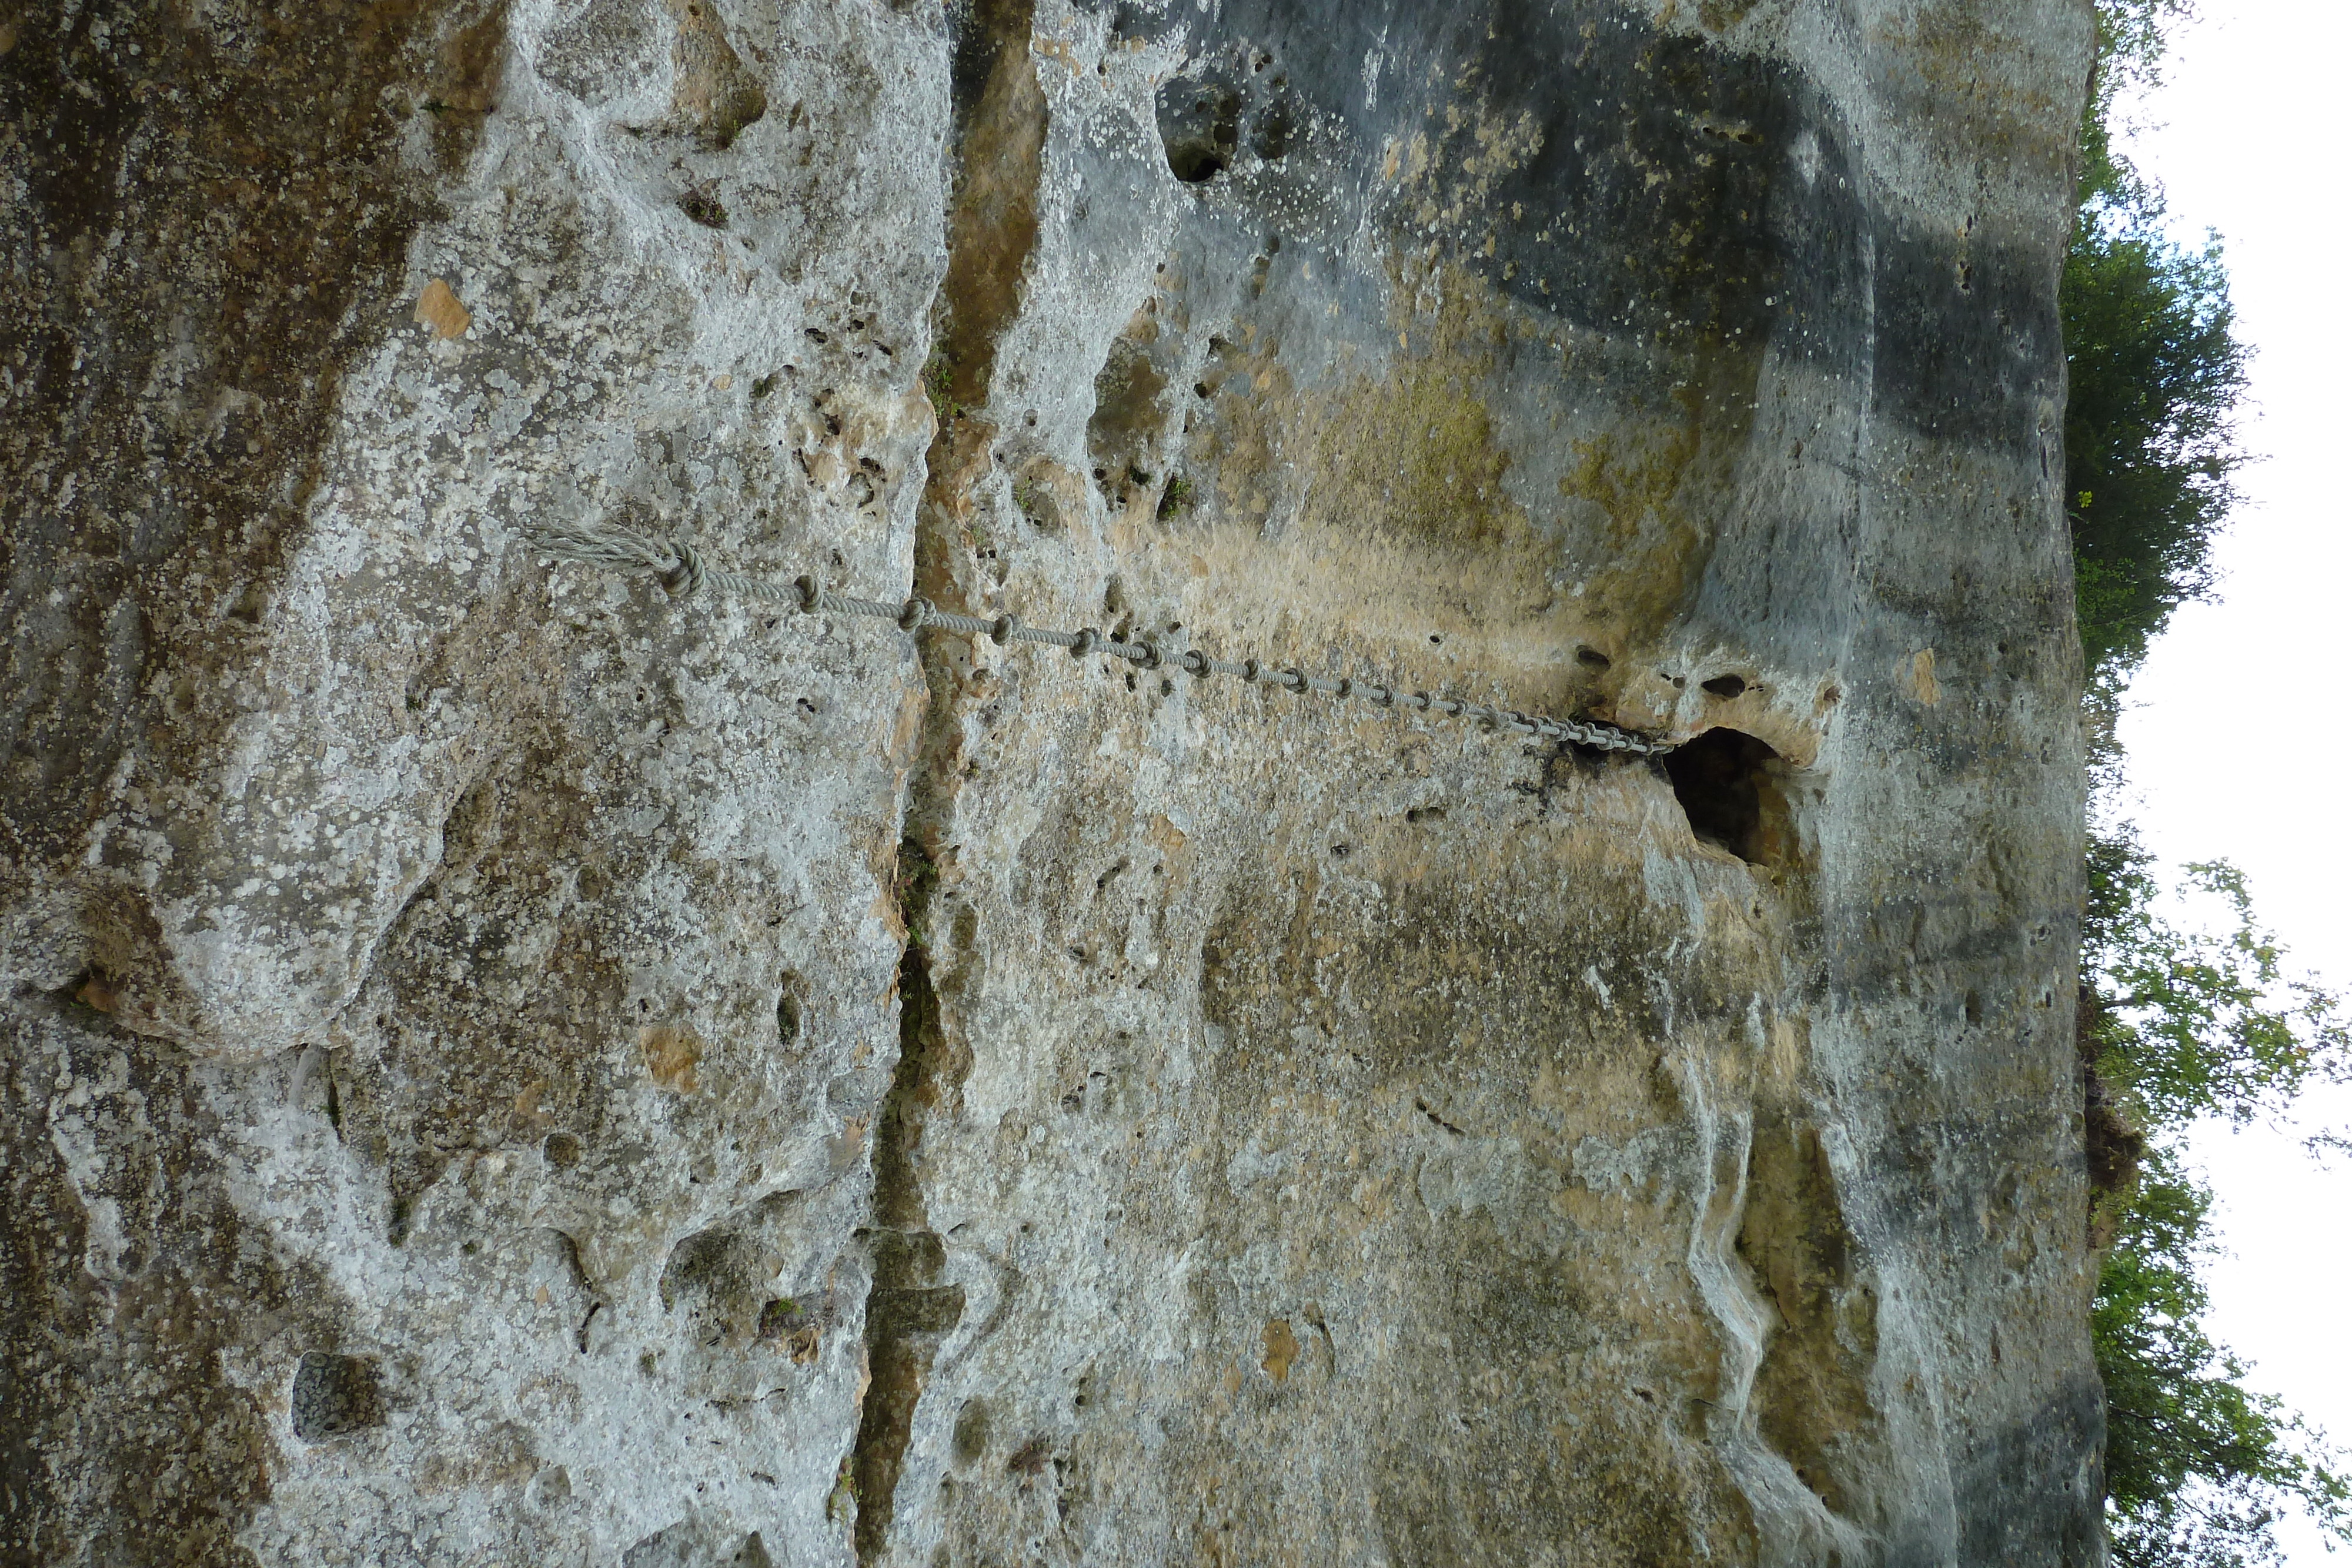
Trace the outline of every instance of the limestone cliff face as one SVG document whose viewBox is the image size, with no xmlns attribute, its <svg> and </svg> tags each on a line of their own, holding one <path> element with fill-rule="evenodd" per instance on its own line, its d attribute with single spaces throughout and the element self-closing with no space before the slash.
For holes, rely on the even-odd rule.
<svg viewBox="0 0 2352 1568">
<path fill-rule="evenodd" d="M 2099 1563 L 2099 1426 L 2071 1029 L 2081 771 L 2056 447 L 2063 379 L 2054 307 L 2088 8 L 2001 0 L 1522 0 L 1334 7 L 1304 1 L 445 0 L 288 6 L 60 0 L 0 24 L 6 665 L 0 1088 L 0 1559 L 10 1563 Z M 1286 662 L 1690 739 L 1668 765 L 1588 757 L 1443 719 L 712 596 L 538 559 L 525 530 L 561 518 L 623 521 L 736 570 Z"/>
</svg>

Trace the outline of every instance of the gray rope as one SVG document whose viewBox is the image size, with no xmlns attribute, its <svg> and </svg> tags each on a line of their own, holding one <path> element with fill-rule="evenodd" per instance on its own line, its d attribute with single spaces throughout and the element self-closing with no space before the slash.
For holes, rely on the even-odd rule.
<svg viewBox="0 0 2352 1568">
<path fill-rule="evenodd" d="M 709 565 L 690 543 L 676 538 L 659 540 L 610 522 L 572 521 L 530 525 L 526 533 L 532 549 L 548 559 L 655 574 L 672 595 L 683 599 L 711 591 L 788 604 L 808 613 L 832 612 L 891 621 L 908 632 L 933 627 L 974 639 L 986 635 L 1000 645 L 1021 642 L 1062 647 L 1076 657 L 1104 653 L 1148 669 L 1179 671 L 1198 678 L 1223 674 L 1302 695 L 1310 692 L 1468 719 L 1490 729 L 1539 737 L 1609 752 L 1656 757 L 1673 749 L 1675 744 L 1596 721 L 1532 716 L 1349 678 L 1311 677 L 1297 668 L 1271 666 L 1253 658 L 1232 663 L 1192 649 L 1175 653 L 1147 639 L 1121 640 L 1088 627 L 1074 632 L 1026 626 L 1010 613 L 990 620 L 941 611 L 919 597 L 894 604 L 833 592 L 807 575 L 788 585 Z"/>
</svg>

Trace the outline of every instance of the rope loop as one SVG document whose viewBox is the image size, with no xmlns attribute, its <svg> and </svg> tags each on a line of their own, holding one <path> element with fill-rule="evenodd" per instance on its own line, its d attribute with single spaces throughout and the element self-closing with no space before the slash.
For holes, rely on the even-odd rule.
<svg viewBox="0 0 2352 1568">
<path fill-rule="evenodd" d="M 814 613 L 820 608 L 824 592 L 815 576 L 804 574 L 796 579 L 793 585 L 798 595 L 800 607 L 803 612 Z"/>
<path fill-rule="evenodd" d="M 1137 645 L 1142 650 L 1138 661 L 1145 670 L 1157 670 L 1162 666 L 1164 653 L 1157 643 L 1148 640 L 1140 640 Z"/>
<path fill-rule="evenodd" d="M 706 570 L 698 551 L 683 539 L 672 538 L 670 548 L 677 559 L 676 565 L 664 572 L 661 580 L 664 587 L 674 598 L 691 598 L 702 590 L 706 581 Z"/>
<path fill-rule="evenodd" d="M 1094 651 L 1101 640 L 1097 628 L 1087 627 L 1080 630 L 1069 650 L 1073 657 L 1082 659 Z"/>
<path fill-rule="evenodd" d="M 990 627 L 989 634 L 997 644 L 1003 646 L 1011 643 L 1020 631 L 1022 623 L 1017 616 L 1008 613 L 998 616 Z"/>
<path fill-rule="evenodd" d="M 1309 687 L 1308 678 L 1297 667 L 1285 667 L 1280 673 L 1280 683 L 1286 689 L 1295 693 L 1304 694 Z"/>
<path fill-rule="evenodd" d="M 910 597 L 906 601 L 896 622 L 900 629 L 910 632 L 919 629 L 928 622 L 932 608 L 928 601 L 919 597 Z"/>
<path fill-rule="evenodd" d="M 1198 677 L 1204 677 L 1212 673 L 1212 662 L 1202 652 L 1189 650 L 1182 654 L 1181 662 L 1185 672 Z"/>
</svg>

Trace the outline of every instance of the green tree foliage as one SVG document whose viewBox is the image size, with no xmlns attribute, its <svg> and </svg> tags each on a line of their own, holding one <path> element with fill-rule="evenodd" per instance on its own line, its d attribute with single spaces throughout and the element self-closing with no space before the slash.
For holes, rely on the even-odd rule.
<svg viewBox="0 0 2352 1568">
<path fill-rule="evenodd" d="M 2079 1036 L 2085 1059 L 2092 1173 L 2104 1185 L 2094 1228 L 2105 1242 L 2091 1316 L 2094 1349 L 2107 1392 L 2107 1515 L 2114 1557 L 2121 1568 L 2233 1568 L 2279 1558 L 2273 1527 L 2284 1507 L 2298 1503 L 2337 1538 L 2352 1543 L 2352 1485 L 2323 1440 L 2275 1400 L 2246 1387 L 2247 1368 L 2201 1326 L 2210 1303 L 2200 1272 L 2219 1249 L 2210 1218 L 2213 1200 L 2182 1159 L 2187 1129 L 2207 1117 L 2239 1125 L 2279 1116 L 2313 1079 L 2352 1080 L 2352 1034 L 2331 995 L 2284 972 L 2279 947 L 2255 923 L 2243 877 L 2225 864 L 2189 866 L 2188 891 L 2221 914 L 2216 931 L 2187 930 L 2164 918 L 2149 858 L 2126 828 L 2089 836 Z M 2211 548 L 2237 498 L 2231 475 L 2243 461 L 2233 418 L 2247 381 L 2218 241 L 2184 248 L 2166 234 L 2161 193 L 2115 151 L 2119 106 L 2157 83 L 2168 25 L 2187 16 L 2190 0 L 2098 0 L 2101 53 L 2083 126 L 2081 199 L 2060 289 L 2071 383 L 2065 421 L 2067 513 L 2074 544 L 2095 784 L 2113 784 L 2120 771 L 2112 723 L 2126 684 L 2178 604 L 2212 592 Z"/>
<path fill-rule="evenodd" d="M 2179 1144 L 2189 1126 L 2206 1116 L 2242 1125 L 2283 1113 L 2313 1078 L 2352 1079 L 2352 1034 L 2334 998 L 2310 981 L 2285 975 L 2276 941 L 2256 925 L 2242 873 L 2221 863 L 2189 867 L 2190 885 L 2226 912 L 2222 934 L 2182 929 L 2161 915 L 2147 854 L 2126 830 L 2093 837 L 2084 934 L 2084 1039 L 2099 1075 L 2147 1140 L 2135 1180 L 2103 1201 L 2102 1227 L 2110 1233 L 2091 1314 L 2094 1345 L 2108 1397 L 2106 1470 L 2111 1544 L 2120 1568 L 2226 1568 L 2278 1558 L 2272 1527 L 2289 1499 L 2352 1542 L 2352 1489 L 2321 1438 L 2273 1398 L 2245 1387 L 2246 1367 L 2200 1326 L 2209 1301 L 2199 1270 L 2219 1249 L 2209 1223 L 2212 1197 L 2184 1167 Z"/>
<path fill-rule="evenodd" d="M 2111 126 L 2121 89 L 2154 80 L 2163 21 L 2186 10 L 2170 0 L 2130 0 L 2103 7 L 2102 64 L 2083 127 L 2081 199 L 2059 294 L 2071 381 L 2065 423 L 2065 500 L 2076 565 L 2078 622 L 2094 683 L 2117 684 L 2137 666 L 2175 606 L 2212 591 L 2211 548 L 2237 498 L 2231 475 L 2246 457 L 2237 442 L 2235 413 L 2246 382 L 2246 350 L 2236 338 L 2219 240 L 2191 250 L 2167 235 L 2161 193 L 2114 151 Z"/>
<path fill-rule="evenodd" d="M 2225 862 L 2188 866 L 2189 887 L 2222 909 L 2227 934 L 2181 930 L 2159 915 L 2149 857 L 2125 828 L 2093 840 L 2084 937 L 2085 967 L 2109 1035 L 2101 1039 L 2105 1081 L 2129 1095 L 2136 1108 L 2153 1126 L 2169 1129 L 2211 1115 L 2238 1126 L 2284 1113 L 2314 1075 L 2340 1076 L 2352 1060 L 2352 1042 L 2335 998 L 2308 978 L 2288 976 L 2275 939 L 2257 926 L 2243 874 Z"/>
</svg>

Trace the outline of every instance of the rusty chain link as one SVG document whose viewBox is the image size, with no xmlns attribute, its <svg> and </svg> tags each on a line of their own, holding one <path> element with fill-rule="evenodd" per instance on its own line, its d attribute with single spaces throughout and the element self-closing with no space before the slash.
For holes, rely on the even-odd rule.
<svg viewBox="0 0 2352 1568">
<path fill-rule="evenodd" d="M 1148 639 L 1123 640 L 1087 627 L 1072 632 L 1029 626 L 1012 614 L 985 619 L 942 611 L 918 597 L 896 604 L 835 592 L 806 574 L 787 584 L 707 565 L 695 547 L 681 539 L 659 540 L 608 522 L 572 521 L 530 526 L 526 534 L 534 551 L 549 559 L 654 573 L 672 594 L 684 599 L 709 590 L 787 604 L 808 613 L 831 612 L 890 621 L 908 632 L 932 627 L 975 639 L 985 636 L 1001 645 L 1021 642 L 1059 646 L 1080 659 L 1097 651 L 1149 669 L 1203 677 L 1224 674 L 1303 695 L 1309 692 L 1364 700 L 1380 706 L 1455 716 L 1499 731 L 1536 736 L 1608 752 L 1656 757 L 1673 749 L 1675 744 L 1598 721 L 1557 718 L 1402 690 L 1371 681 L 1309 676 L 1295 667 L 1277 667 L 1252 658 L 1235 662 L 1213 658 L 1196 650 L 1173 651 Z"/>
</svg>

